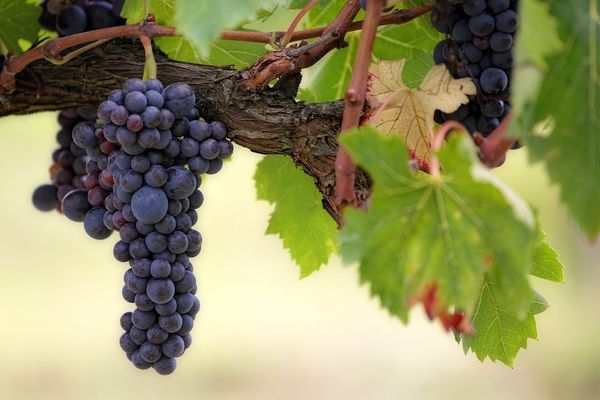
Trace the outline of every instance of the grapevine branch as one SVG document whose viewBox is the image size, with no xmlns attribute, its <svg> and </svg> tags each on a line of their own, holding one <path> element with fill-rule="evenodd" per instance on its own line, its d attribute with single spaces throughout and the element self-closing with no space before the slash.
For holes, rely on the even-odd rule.
<svg viewBox="0 0 600 400">
<path fill-rule="evenodd" d="M 0 77 L 0 92 L 11 92 L 14 88 L 15 76 L 26 68 L 31 63 L 41 59 L 62 60 L 60 53 L 72 47 L 88 43 L 125 37 L 137 37 L 144 35 L 151 38 L 161 36 L 181 36 L 176 31 L 175 27 L 158 25 L 152 22 L 142 24 L 124 25 L 85 32 L 48 41 L 43 45 L 30 50 L 22 54 L 10 57 L 5 62 L 4 69 Z M 286 33 L 280 31 L 272 32 L 224 31 L 220 34 L 222 39 L 227 40 L 267 43 L 271 43 L 281 39 Z M 406 23 L 417 17 L 431 11 L 431 6 L 427 5 L 408 9 L 398 10 L 385 16 L 381 21 L 381 25 Z M 293 32 L 290 41 L 304 40 L 321 36 L 329 27 L 323 27 L 303 31 Z M 348 25 L 347 31 L 354 31 L 362 29 L 363 21 L 357 21 Z"/>
<path fill-rule="evenodd" d="M 339 224 L 342 220 L 335 198 L 335 161 L 338 148 L 337 136 L 341 126 L 343 103 L 339 101 L 319 104 L 296 103 L 293 95 L 275 88 L 264 87 L 260 90 L 246 91 L 242 77 L 246 72 L 233 69 L 176 62 L 157 52 L 156 57 L 159 78 L 166 84 L 181 81 L 188 81 L 198 95 L 198 105 L 209 120 L 215 119 L 222 120 L 229 127 L 231 136 L 237 144 L 259 153 L 288 155 L 311 177 L 323 196 L 323 206 Z M 97 30 L 53 40 L 39 47 L 7 59 L 0 80 L 0 116 L 22 114 L 83 106 L 96 107 L 105 97 L 108 89 L 120 86 L 125 79 L 141 75 L 144 68 L 144 52 L 130 37 L 176 36 L 175 28 L 149 23 Z M 350 23 L 357 11 L 357 1 L 349 0 L 334 23 L 328 27 L 317 30 L 294 32 L 292 40 L 320 36 L 313 46 L 322 46 L 325 40 L 332 49 L 344 45 L 342 32 L 363 28 L 364 22 Z M 406 22 L 429 11 L 430 5 L 409 10 L 401 10 L 382 17 L 378 24 Z M 493 145 L 485 145 L 486 141 L 503 143 L 507 133 L 505 128 L 481 141 L 481 158 L 499 159 L 505 145 L 497 152 Z M 358 168 L 355 175 L 354 196 L 357 203 L 369 198 L 371 182 L 364 172 Z M 61 52 L 70 48 L 94 42 L 89 50 L 66 63 L 53 65 L 43 60 L 62 60 Z M 223 32 L 223 38 L 241 40 L 249 35 L 268 35 L 271 41 L 279 35 L 250 32 Z M 279 55 L 284 58 L 301 57 L 306 47 L 302 46 Z M 283 77 L 291 76 L 300 71 L 301 67 L 291 67 Z M 265 75 L 267 81 L 276 77 Z"/>
<path fill-rule="evenodd" d="M 361 32 L 357 53 L 349 86 L 344 98 L 344 110 L 341 128 L 341 134 L 358 126 L 365 100 L 369 68 L 374 41 L 385 2 L 381 0 L 367 0 L 365 23 Z M 341 146 L 337 154 L 335 163 L 336 177 L 336 187 L 335 191 L 336 201 L 340 206 L 351 203 L 356 205 L 354 185 L 356 168 L 350 156 Z"/>
<path fill-rule="evenodd" d="M 182 80 L 192 86 L 197 96 L 198 106 L 209 120 L 221 120 L 227 125 L 231 137 L 236 144 L 262 154 L 278 154 L 288 156 L 310 176 L 314 179 L 316 187 L 323 195 L 323 207 L 340 223 L 341 218 L 334 201 L 334 165 L 343 105 L 341 101 L 318 104 L 309 104 L 297 102 L 294 97 L 274 89 L 267 89 L 255 92 L 248 92 L 241 87 L 239 79 L 240 71 L 232 68 L 190 64 L 171 60 L 159 51 L 155 51 L 158 77 L 165 85 Z M 144 68 L 144 49 L 131 39 L 116 39 L 91 50 L 65 64 L 55 66 L 41 59 L 29 65 L 25 73 L 16 75 L 15 92 L 3 95 L 0 107 L 0 116 L 24 114 L 84 106 L 95 107 L 105 99 L 110 89 L 119 87 L 128 78 L 141 76 Z M 359 198 L 368 198 L 370 183 L 365 173 L 358 171 L 357 176 L 357 189 Z"/>
<path fill-rule="evenodd" d="M 248 90 L 255 90 L 263 87 L 274 79 L 291 75 L 311 66 L 332 50 L 346 46 L 344 38 L 348 28 L 360 9 L 359 0 L 347 0 L 335 19 L 328 27 L 324 29 L 320 37 L 314 43 L 306 44 L 298 48 L 289 47 L 266 55 L 260 59 L 250 68 L 243 73 L 244 87 Z"/>
</svg>

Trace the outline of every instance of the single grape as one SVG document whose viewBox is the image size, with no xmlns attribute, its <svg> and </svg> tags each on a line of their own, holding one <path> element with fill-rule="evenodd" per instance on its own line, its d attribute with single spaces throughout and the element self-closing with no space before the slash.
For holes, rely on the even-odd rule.
<svg viewBox="0 0 600 400">
<path fill-rule="evenodd" d="M 164 330 L 169 333 L 174 333 L 181 329 L 183 321 L 181 315 L 178 313 L 174 313 L 166 316 L 159 316 L 158 319 L 159 326 Z"/>
<path fill-rule="evenodd" d="M 137 219 L 146 224 L 154 224 L 159 222 L 166 215 L 168 206 L 168 201 L 164 191 L 159 189 L 148 186 L 144 186 L 133 194 L 131 204 L 133 213 Z"/>
<path fill-rule="evenodd" d="M 101 240 L 108 238 L 113 232 L 107 228 L 104 223 L 104 216 L 106 212 L 105 208 L 100 208 L 96 207 L 87 212 L 84 218 L 84 228 L 87 234 L 94 239 Z"/>
<path fill-rule="evenodd" d="M 160 109 L 152 105 L 150 105 L 144 109 L 141 116 L 143 120 L 144 124 L 146 128 L 158 128 L 161 123 L 162 117 Z"/>
<path fill-rule="evenodd" d="M 189 312 L 192 308 L 194 304 L 195 300 L 195 296 L 190 293 L 185 293 L 183 294 L 179 294 L 175 295 L 175 299 L 177 303 L 177 312 L 183 315 Z M 181 265 L 183 264 L 178 264 Z"/>
<path fill-rule="evenodd" d="M 492 67 L 487 69 L 483 71 L 480 77 L 480 83 L 482 88 L 484 92 L 491 94 L 495 94 L 499 93 L 503 91 L 507 88 L 508 84 L 508 78 L 505 72 L 501 69 Z"/>
<path fill-rule="evenodd" d="M 120 321 L 120 325 L 123 330 L 128 331 L 133 327 L 133 324 L 131 319 L 132 315 L 132 313 L 130 312 L 126 312 L 121 316 Z"/>
<path fill-rule="evenodd" d="M 465 0 L 462 4 L 463 11 L 469 16 L 473 16 L 477 15 L 481 13 L 485 10 L 486 6 L 486 0 Z"/>
<path fill-rule="evenodd" d="M 167 302 L 168 303 L 161 304 L 157 304 L 155 307 L 156 312 L 161 316 L 165 316 L 170 315 L 176 312 L 177 306 L 177 304 L 173 297 L 172 299 Z"/>
<path fill-rule="evenodd" d="M 138 346 L 131 338 L 129 334 L 130 333 L 124 333 L 120 338 L 119 342 L 122 349 L 126 352 L 132 352 L 136 350 L 137 350 Z"/>
<path fill-rule="evenodd" d="M 143 359 L 148 363 L 152 364 L 159 360 L 161 356 L 161 347 L 157 345 L 150 342 L 147 342 L 142 345 L 140 349 L 140 353 Z"/>
<path fill-rule="evenodd" d="M 92 207 L 89 203 L 87 199 L 87 191 L 82 189 L 71 190 L 63 199 L 62 202 L 62 210 L 65 216 L 74 221 L 79 222 L 83 222 L 86 214 Z"/>
<path fill-rule="evenodd" d="M 180 336 L 189 334 L 192 330 L 194 325 L 194 320 L 191 316 L 187 315 L 182 315 L 182 326 L 178 332 L 176 334 Z"/>
<path fill-rule="evenodd" d="M 470 30 L 468 24 L 468 19 L 460 19 L 454 26 L 452 30 L 452 35 L 455 40 L 459 42 L 470 42 L 473 38 L 473 34 Z"/>
<path fill-rule="evenodd" d="M 132 315 L 132 322 L 134 326 L 140 329 L 146 330 L 150 328 L 157 321 L 157 317 L 155 311 L 141 311 L 136 309 Z"/>
<path fill-rule="evenodd" d="M 165 107 L 171 111 L 176 118 L 181 118 L 188 114 L 195 104 L 196 99 L 193 90 L 189 85 L 182 83 L 175 83 L 166 87 L 164 92 L 165 96 Z"/>
<path fill-rule="evenodd" d="M 513 42 L 513 37 L 511 34 L 502 32 L 494 32 L 490 38 L 490 45 L 491 49 L 495 52 L 503 52 L 508 50 L 512 48 Z"/>
<path fill-rule="evenodd" d="M 181 143 L 181 145 L 180 150 L 182 155 L 189 158 L 194 157 L 198 155 L 200 150 L 200 143 L 196 140 L 190 137 L 185 137 Z"/>
<path fill-rule="evenodd" d="M 196 281 L 195 277 L 191 272 L 187 271 L 186 270 L 185 276 L 179 281 L 175 283 L 175 291 L 178 293 L 184 293 L 191 292 L 196 286 Z"/>
<path fill-rule="evenodd" d="M 479 37 L 483 37 L 489 35 L 494 31 L 495 25 L 495 18 L 488 13 L 485 12 L 478 15 L 476 15 L 470 18 L 468 24 L 469 24 L 469 28 L 473 34 Z"/>
<path fill-rule="evenodd" d="M 154 260 L 151 265 L 150 270 L 152 277 L 157 278 L 168 278 L 171 272 L 171 264 L 164 260 Z"/>
<path fill-rule="evenodd" d="M 165 331 L 157 324 L 155 324 L 147 330 L 147 337 L 149 342 L 155 344 L 159 345 L 163 343 L 168 339 L 169 335 L 169 333 Z"/>
<path fill-rule="evenodd" d="M 162 304 L 166 303 L 174 297 L 175 291 L 175 287 L 173 283 L 170 279 L 150 279 L 147 286 L 147 293 L 149 297 L 154 303 L 158 304 Z M 160 326 L 164 329 L 162 325 Z"/>
<path fill-rule="evenodd" d="M 153 368 L 158 374 L 163 375 L 168 375 L 175 371 L 176 367 L 176 360 L 171 358 L 163 357 L 153 364 Z"/>
<path fill-rule="evenodd" d="M 155 225 L 155 229 L 160 233 L 166 235 L 170 234 L 171 233 L 176 229 L 177 225 L 176 218 L 170 215 L 166 215 L 160 222 Z"/>
<path fill-rule="evenodd" d="M 66 36 L 84 32 L 88 23 L 88 19 L 85 11 L 81 6 L 74 4 L 76 5 L 69 5 L 62 8 L 56 19 L 56 29 L 62 36 Z"/>
<path fill-rule="evenodd" d="M 130 261 L 130 266 L 132 271 L 136 276 L 140 277 L 145 278 L 150 276 L 150 269 L 151 263 L 150 259 L 142 258 L 143 259 L 138 259 Z"/>
<path fill-rule="evenodd" d="M 210 123 L 211 135 L 212 138 L 218 141 L 223 139 L 227 136 L 227 131 L 225 126 L 222 122 L 218 121 L 214 121 Z"/>
<path fill-rule="evenodd" d="M 506 10 L 496 16 L 495 21 L 496 29 L 499 31 L 509 33 L 513 33 L 517 31 L 519 24 L 519 16 L 515 11 L 511 10 Z"/>
<path fill-rule="evenodd" d="M 165 356 L 173 358 L 179 357 L 183 354 L 185 349 L 185 345 L 183 339 L 178 335 L 172 335 L 161 345 L 162 352 Z M 160 317 L 159 322 L 160 324 Z"/>
<path fill-rule="evenodd" d="M 211 133 L 211 125 L 206 122 L 202 120 L 194 120 L 189 123 L 189 132 L 190 136 L 199 142 L 201 142 L 210 137 Z"/>
<path fill-rule="evenodd" d="M 33 203 L 36 208 L 41 211 L 50 211 L 56 208 L 58 204 L 57 191 L 57 186 L 45 184 L 47 185 L 42 185 L 35 189 L 33 193 L 32 200 Z"/>
<path fill-rule="evenodd" d="M 164 186 L 164 190 L 169 198 L 179 200 L 186 198 L 193 193 L 196 188 L 196 179 L 192 172 L 183 167 L 175 166 L 167 169 L 168 178 Z"/>
<path fill-rule="evenodd" d="M 119 21 L 118 12 L 115 12 L 115 7 L 110 1 L 94 1 L 87 5 L 87 9 L 86 10 L 89 17 L 89 23 L 88 30 L 105 28 L 118 25 Z"/>
</svg>

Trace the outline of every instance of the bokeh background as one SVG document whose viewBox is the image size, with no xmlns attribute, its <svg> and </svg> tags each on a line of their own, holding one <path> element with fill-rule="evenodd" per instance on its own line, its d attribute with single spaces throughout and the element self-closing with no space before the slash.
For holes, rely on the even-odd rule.
<svg viewBox="0 0 600 400">
<path fill-rule="evenodd" d="M 112 258 L 114 236 L 100 243 L 87 237 L 81 226 L 56 213 L 38 213 L 29 202 L 33 188 L 47 181 L 51 153 L 55 146 L 56 112 L 35 115 L 0 118 L 0 399 L 202 399 L 488 399 L 600 399 L 600 247 L 584 240 L 559 204 L 559 196 L 540 166 L 527 164 L 527 149 L 511 152 L 508 162 L 496 172 L 538 208 L 543 226 L 567 267 L 565 285 L 535 282 L 536 287 L 547 297 L 552 307 L 538 318 L 540 341 L 529 341 L 529 349 L 521 353 L 514 369 L 489 362 L 481 363 L 472 355 L 465 356 L 451 336 L 425 318 L 421 309 L 413 310 L 409 327 L 389 316 L 358 282 L 356 266 L 343 266 L 336 256 L 320 271 L 303 280 L 277 237 L 264 235 L 271 206 L 256 200 L 252 177 L 260 156 L 237 146 L 233 159 L 219 175 L 205 180 L 206 203 L 200 210 L 199 227 L 204 236 L 203 252 L 195 261 L 202 307 L 193 334 L 194 344 L 179 361 L 178 371 L 166 378 L 149 371 L 135 370 L 118 346 L 120 314 L 131 307 L 120 296 L 124 266 Z"/>
</svg>

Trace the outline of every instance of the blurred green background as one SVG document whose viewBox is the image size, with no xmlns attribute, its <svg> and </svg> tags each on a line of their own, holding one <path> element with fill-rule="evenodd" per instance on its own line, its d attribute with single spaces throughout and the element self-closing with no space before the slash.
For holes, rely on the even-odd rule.
<svg viewBox="0 0 600 400">
<path fill-rule="evenodd" d="M 540 341 L 530 341 L 529 349 L 521 353 L 514 369 L 488 362 L 482 364 L 472 355 L 465 356 L 452 337 L 437 324 L 427 321 L 421 309 L 415 309 L 407 327 L 381 309 L 358 282 L 356 267 L 342 265 L 338 258 L 305 280 L 298 280 L 299 272 L 275 236 L 264 236 L 270 205 L 256 201 L 252 177 L 259 156 L 237 146 L 233 159 L 218 176 L 205 180 L 205 204 L 200 210 L 199 228 L 204 236 L 204 251 L 195 261 L 202 307 L 193 334 L 194 344 L 179 361 L 178 371 L 166 378 L 149 371 L 135 370 L 118 346 L 120 314 L 131 308 L 120 296 L 124 266 L 111 257 L 115 236 L 99 243 L 87 237 L 81 226 L 56 213 L 40 213 L 29 203 L 33 188 L 47 181 L 51 153 L 55 146 L 56 113 L 42 113 L 33 116 L 0 118 L 0 181 L 0 225 L 0 399 L 200 399 L 484 399 L 600 399 L 600 289 L 600 247 L 587 243 L 559 205 L 557 188 L 550 186 L 543 170 L 526 162 L 526 149 L 511 152 L 508 163 L 496 172 L 538 208 L 544 229 L 567 266 L 567 283 L 563 285 L 535 282 L 552 306 L 538 318 Z"/>
</svg>

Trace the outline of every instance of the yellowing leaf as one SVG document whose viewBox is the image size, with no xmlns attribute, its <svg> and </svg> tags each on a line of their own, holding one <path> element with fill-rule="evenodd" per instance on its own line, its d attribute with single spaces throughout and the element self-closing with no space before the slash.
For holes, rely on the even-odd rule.
<svg viewBox="0 0 600 400">
<path fill-rule="evenodd" d="M 405 60 L 398 61 L 384 61 L 373 64 L 370 68 L 369 84 L 367 94 L 367 109 L 363 123 L 374 127 L 387 134 L 398 133 L 404 140 L 411 154 L 422 166 L 428 166 L 431 155 L 431 142 L 434 132 L 434 110 L 440 110 L 445 113 L 451 113 L 457 110 L 462 104 L 466 104 L 469 100 L 467 96 L 476 94 L 476 87 L 469 78 L 454 79 L 444 65 L 436 65 L 428 72 L 420 86 L 416 89 L 412 89 L 406 86 L 402 79 L 402 74 L 405 64 Z"/>
</svg>

